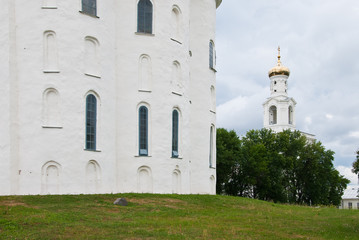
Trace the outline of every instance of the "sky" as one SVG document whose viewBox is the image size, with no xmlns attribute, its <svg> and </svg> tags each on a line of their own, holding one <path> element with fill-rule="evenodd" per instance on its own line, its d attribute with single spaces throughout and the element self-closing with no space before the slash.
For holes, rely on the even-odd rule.
<svg viewBox="0 0 359 240">
<path fill-rule="evenodd" d="M 268 77 L 268 71 L 277 64 L 277 49 L 280 45 L 282 64 L 290 69 L 291 73 L 288 82 L 288 95 L 296 100 L 296 129 L 316 135 L 316 140 L 321 141 L 325 148 L 335 152 L 334 166 L 353 184 L 358 184 L 358 177 L 351 170 L 359 144 L 359 0 L 252 0 L 248 1 L 234 0 L 224 0 L 217 10 L 216 40 L 215 44 L 217 59 L 216 65 L 217 73 L 217 84 L 216 88 L 217 100 L 217 128 L 225 128 L 229 130 L 235 130 L 239 136 L 243 136 L 249 129 L 261 129 L 263 125 L 263 103 L 270 95 L 270 81 Z"/>
</svg>

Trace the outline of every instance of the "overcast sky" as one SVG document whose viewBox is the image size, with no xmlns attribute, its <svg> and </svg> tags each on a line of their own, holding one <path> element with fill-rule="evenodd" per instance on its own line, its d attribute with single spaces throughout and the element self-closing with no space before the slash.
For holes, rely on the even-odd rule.
<svg viewBox="0 0 359 240">
<path fill-rule="evenodd" d="M 359 0 L 252 0 L 248 1 L 232 0 L 224 0 L 217 10 L 216 50 L 217 54 L 217 127 L 222 127 L 229 130 L 233 129 L 241 136 L 251 129 L 259 129 L 263 127 L 263 111 L 262 104 L 270 94 L 268 72 L 277 62 L 277 46 L 281 47 L 282 64 L 290 69 L 291 73 L 288 82 L 288 94 L 296 100 L 296 128 L 302 131 L 315 134 L 317 139 L 322 142 L 325 147 L 335 152 L 335 159 L 334 164 L 339 171 L 354 183 L 358 183 L 357 176 L 351 173 L 351 166 L 355 158 L 355 153 L 359 145 Z"/>
</svg>

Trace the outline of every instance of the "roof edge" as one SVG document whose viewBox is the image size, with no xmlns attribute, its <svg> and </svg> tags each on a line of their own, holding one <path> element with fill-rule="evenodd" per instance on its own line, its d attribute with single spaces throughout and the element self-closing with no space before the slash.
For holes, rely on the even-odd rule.
<svg viewBox="0 0 359 240">
<path fill-rule="evenodd" d="M 216 8 L 218 8 L 222 2 L 222 0 L 216 0 Z"/>
</svg>

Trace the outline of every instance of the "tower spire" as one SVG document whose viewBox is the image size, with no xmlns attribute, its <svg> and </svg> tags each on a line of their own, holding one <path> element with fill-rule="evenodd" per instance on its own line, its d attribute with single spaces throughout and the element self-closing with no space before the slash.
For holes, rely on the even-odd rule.
<svg viewBox="0 0 359 240">
<path fill-rule="evenodd" d="M 282 65 L 281 64 L 280 57 L 281 59 L 280 52 L 280 46 L 278 46 L 278 66 Z"/>
</svg>

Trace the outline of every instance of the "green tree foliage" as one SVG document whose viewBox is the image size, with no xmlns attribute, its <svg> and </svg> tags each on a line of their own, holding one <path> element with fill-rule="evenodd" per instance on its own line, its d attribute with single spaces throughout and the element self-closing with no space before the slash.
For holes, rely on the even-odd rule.
<svg viewBox="0 0 359 240">
<path fill-rule="evenodd" d="M 233 130 L 229 132 L 224 129 L 217 129 L 217 192 L 231 195 L 247 197 L 276 202 L 303 204 L 313 204 L 336 205 L 340 204 L 341 197 L 345 188 L 349 181 L 339 174 L 333 165 L 334 155 L 333 151 L 325 149 L 320 142 L 308 142 L 306 138 L 298 131 L 292 131 L 288 130 L 279 133 L 275 133 L 268 129 L 254 130 L 249 130 L 241 140 L 238 137 Z"/>
<path fill-rule="evenodd" d="M 353 164 L 353 170 L 352 168 L 353 173 L 358 174 L 359 176 L 359 150 L 357 150 L 356 155 L 357 153 L 356 160 Z"/>
</svg>

